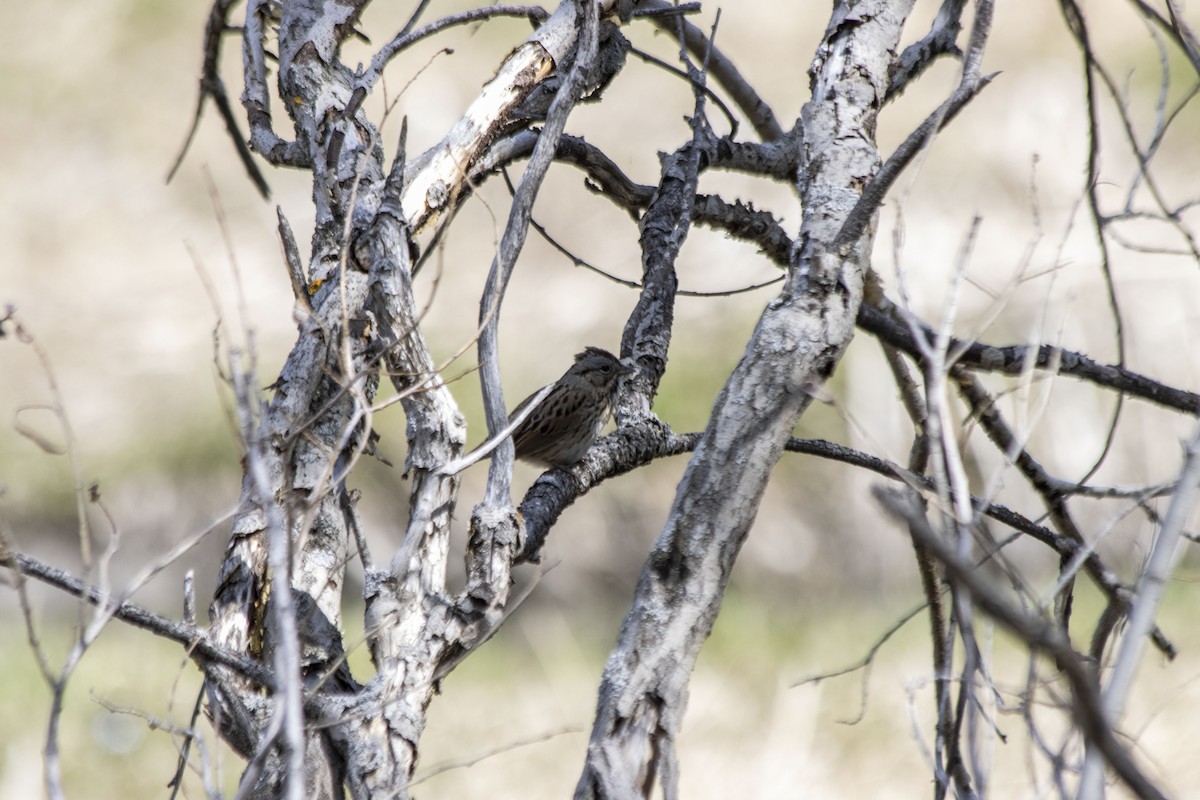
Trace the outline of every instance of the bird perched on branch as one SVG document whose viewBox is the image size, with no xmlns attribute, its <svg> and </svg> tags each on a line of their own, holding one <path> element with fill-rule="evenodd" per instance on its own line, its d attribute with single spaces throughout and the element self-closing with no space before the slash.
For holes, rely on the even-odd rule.
<svg viewBox="0 0 1200 800">
<path fill-rule="evenodd" d="M 597 347 L 589 347 L 575 356 L 575 362 L 553 386 L 550 392 L 512 434 L 517 459 L 549 467 L 569 467 L 582 458 L 612 413 L 622 379 L 634 373 L 636 369 L 605 350 Z M 509 416 L 514 419 L 538 393 L 534 393 L 519 404 Z"/>
</svg>

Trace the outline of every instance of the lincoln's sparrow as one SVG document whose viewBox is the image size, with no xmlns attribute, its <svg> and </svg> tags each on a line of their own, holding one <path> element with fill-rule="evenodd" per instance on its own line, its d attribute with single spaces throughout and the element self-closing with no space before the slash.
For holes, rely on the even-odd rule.
<svg viewBox="0 0 1200 800">
<path fill-rule="evenodd" d="M 614 405 L 621 379 L 635 371 L 606 350 L 589 346 L 576 356 L 575 362 L 555 384 L 551 391 L 531 414 L 512 433 L 517 458 L 548 467 L 567 467 L 581 459 L 607 421 Z M 533 394 L 515 408 L 509 418 L 515 417 L 532 399 Z"/>
</svg>

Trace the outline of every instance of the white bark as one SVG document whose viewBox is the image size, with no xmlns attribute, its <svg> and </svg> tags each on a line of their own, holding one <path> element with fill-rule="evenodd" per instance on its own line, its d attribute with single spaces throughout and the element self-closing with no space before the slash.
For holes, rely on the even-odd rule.
<svg viewBox="0 0 1200 800">
<path fill-rule="evenodd" d="M 320 796 L 333 796 L 344 780 L 356 797 L 404 796 L 436 676 L 487 635 L 508 598 L 510 567 L 520 549 L 515 511 L 502 520 L 473 520 L 473 529 L 487 529 L 468 546 L 469 587 L 463 598 L 448 596 L 445 585 L 449 519 L 457 498 L 458 478 L 437 471 L 461 453 L 465 426 L 420 334 L 411 293 L 408 229 L 425 225 L 459 197 L 468 174 L 512 111 L 573 50 L 576 34 L 576 3 L 567 0 L 528 41 L 517 48 L 442 142 L 406 168 L 401 157 L 386 180 L 375 128 L 353 105 L 356 87 L 351 73 L 336 61 L 338 29 L 352 22 L 360 8 L 335 4 L 284 3 L 280 28 L 280 85 L 295 126 L 296 141 L 288 144 L 271 130 L 259 3 L 249 3 L 245 54 L 246 96 L 254 146 L 276 163 L 303 163 L 313 170 L 318 215 L 309 275 L 322 281 L 262 420 L 261 481 L 244 480 L 242 512 L 236 518 L 212 607 L 212 639 L 227 649 L 260 657 L 275 645 L 266 627 L 268 517 L 282 520 L 291 536 L 293 572 L 289 581 L 300 618 L 301 663 L 308 681 L 355 693 L 344 715 L 336 712 L 323 729 L 308 731 L 306 782 Z M 388 571 L 367 570 L 367 627 L 378 674 L 369 686 L 357 690 L 342 660 L 339 608 L 354 505 L 340 481 L 366 440 L 370 401 L 378 382 L 373 345 L 384 345 L 391 374 L 400 376 L 409 426 L 413 495 L 408 532 Z M 250 750 L 267 728 L 267 707 L 257 701 L 255 687 L 236 679 L 210 682 L 210 698 L 231 738 Z M 287 783 L 279 757 L 265 759 L 255 795 L 272 796 Z M 347 260 L 344 241 L 363 243 Z M 355 109 L 353 120 L 340 119 L 345 108 Z"/>
</svg>

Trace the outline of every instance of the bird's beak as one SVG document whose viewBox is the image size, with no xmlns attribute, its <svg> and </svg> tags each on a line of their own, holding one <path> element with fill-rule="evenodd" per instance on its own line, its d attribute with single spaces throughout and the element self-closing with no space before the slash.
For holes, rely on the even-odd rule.
<svg viewBox="0 0 1200 800">
<path fill-rule="evenodd" d="M 621 361 L 621 373 L 622 377 L 628 377 L 638 373 L 638 367 L 635 360 L 631 357 L 627 357 Z"/>
</svg>

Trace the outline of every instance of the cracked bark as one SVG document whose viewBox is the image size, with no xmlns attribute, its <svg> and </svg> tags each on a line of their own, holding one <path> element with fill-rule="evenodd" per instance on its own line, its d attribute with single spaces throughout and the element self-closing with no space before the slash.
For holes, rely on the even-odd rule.
<svg viewBox="0 0 1200 800">
<path fill-rule="evenodd" d="M 313 296 L 297 296 L 299 308 L 310 309 L 260 418 L 246 401 L 245 417 L 256 438 L 254 481 L 249 459 L 242 497 L 210 610 L 212 641 L 230 652 L 264 660 L 279 645 L 266 621 L 274 608 L 267 554 L 269 519 L 289 537 L 291 550 L 290 600 L 296 612 L 306 720 L 296 720 L 297 703 L 286 714 L 260 695 L 257 685 L 233 673 L 212 670 L 207 685 L 211 711 L 224 737 L 252 762 L 243 777 L 251 797 L 303 796 L 321 798 L 406 797 L 427 709 L 437 680 L 488 635 L 508 598 L 510 568 L 521 546 L 514 515 L 507 522 L 476 514 L 467 551 L 468 589 L 456 597 L 445 588 L 450 516 L 457 498 L 458 480 L 436 469 L 462 452 L 465 424 L 421 337 L 412 291 L 412 232 L 435 218 L 463 193 L 467 174 L 520 103 L 576 46 L 578 6 L 568 0 L 513 52 L 447 137 L 427 153 L 406 164 L 403 145 L 385 176 L 383 148 L 373 124 L 360 109 L 367 82 L 338 61 L 338 50 L 364 5 L 285 3 L 279 21 L 279 82 L 296 138 L 286 142 L 272 127 L 264 57 L 264 4 L 248 4 L 244 41 L 247 112 L 253 148 L 272 162 L 312 169 L 316 223 L 307 273 Z M 408 469 L 413 478 L 410 515 L 403 545 L 385 569 L 366 568 L 368 644 L 378 673 L 367 686 L 356 685 L 345 666 L 340 625 L 343 580 L 356 502 L 341 480 L 369 443 L 369 406 L 379 384 L 381 359 L 404 401 L 409 437 Z M 278 723 L 291 732 L 303 723 L 303 760 L 273 737 Z"/>
<path fill-rule="evenodd" d="M 910 5 L 874 2 L 838 6 L 810 71 L 814 97 L 802 110 L 797 191 L 805 214 L 784 290 L 765 309 L 741 359 L 715 403 L 710 421 L 680 483 L 668 520 L 652 549 L 615 649 L 606 666 L 585 765 L 575 798 L 647 797 L 656 782 L 667 799 L 678 796 L 675 744 L 686 702 L 688 680 L 700 648 L 711 631 L 736 555 L 753 521 L 767 481 L 798 418 L 811 399 L 810 392 L 829 376 L 852 336 L 874 229 L 870 224 L 850 243 L 834 243 L 845 219 L 881 161 L 873 138 L 876 117 L 889 85 L 888 70 Z"/>
</svg>

